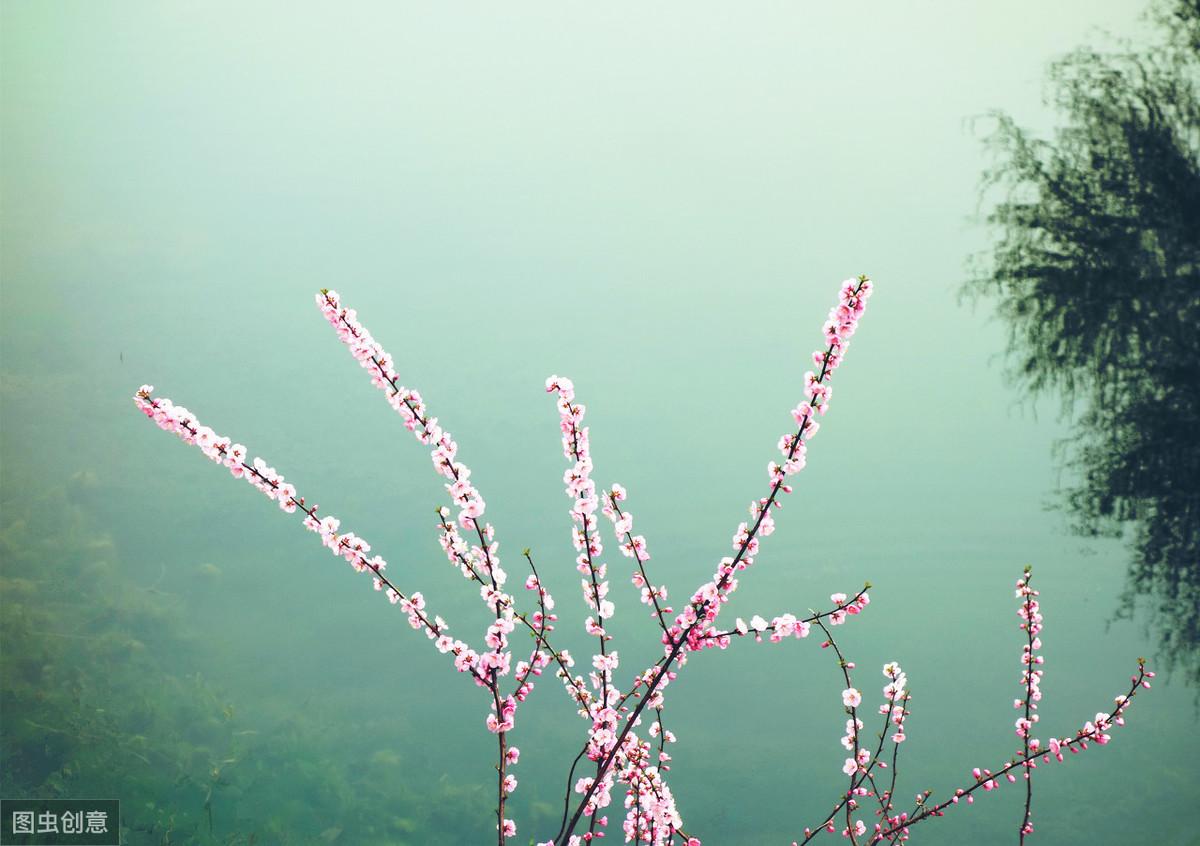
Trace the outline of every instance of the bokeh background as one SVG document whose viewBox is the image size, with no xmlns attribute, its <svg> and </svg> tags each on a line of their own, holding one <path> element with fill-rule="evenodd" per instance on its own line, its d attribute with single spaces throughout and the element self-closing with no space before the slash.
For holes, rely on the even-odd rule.
<svg viewBox="0 0 1200 846">
<path fill-rule="evenodd" d="M 3 796 L 119 797 L 129 844 L 473 843 L 493 838 L 492 737 L 482 728 L 487 703 L 387 605 L 277 507 L 147 423 L 128 398 L 145 381 L 260 455 L 364 538 L 461 633 L 483 630 L 486 612 L 438 550 L 432 510 L 445 496 L 426 456 L 335 339 L 312 303 L 317 288 L 338 288 L 459 441 L 514 575 L 527 545 L 559 602 L 562 645 L 585 651 L 554 405 L 541 389 L 549 373 L 571 375 L 588 409 L 598 482 L 625 484 L 657 577 L 679 601 L 711 573 L 772 459 L 841 279 L 869 272 L 878 286 L 794 493 L 729 614 L 800 612 L 871 580 L 873 605 L 840 636 L 873 702 L 883 661 L 900 660 L 915 692 L 898 793 L 945 792 L 1011 757 L 1021 642 L 1012 585 L 1032 563 L 1046 614 L 1043 734 L 1069 734 L 1124 689 L 1139 656 L 1154 657 L 1159 638 L 1146 615 L 1115 621 L 1132 551 L 1123 540 L 1077 537 L 1056 493 L 1070 481 L 1053 447 L 1072 432 L 1055 395 L 1035 399 L 1005 375 L 1006 325 L 962 288 L 995 239 L 981 187 L 996 110 L 1048 137 L 1063 118 L 1045 99 L 1048 63 L 1081 44 L 1151 45 L 1160 37 L 1138 2 L 920 2 L 465 6 L 419 4 L 9 3 L 2 4 L 0 411 Z M 672 690 L 668 724 L 679 736 L 671 780 L 689 831 L 711 844 L 789 842 L 826 812 L 842 787 L 840 671 L 813 640 L 696 655 Z M 1109 747 L 1038 772 L 1034 819 L 1040 844 L 1197 844 L 1196 688 L 1179 672 L 1140 699 Z M 583 725 L 549 678 L 519 714 L 518 838 L 551 836 Z M 1008 788 L 914 831 L 917 843 L 1013 843 L 1023 796 Z M 628 673 L 657 656 L 654 634 L 610 542 L 617 650 Z"/>
</svg>

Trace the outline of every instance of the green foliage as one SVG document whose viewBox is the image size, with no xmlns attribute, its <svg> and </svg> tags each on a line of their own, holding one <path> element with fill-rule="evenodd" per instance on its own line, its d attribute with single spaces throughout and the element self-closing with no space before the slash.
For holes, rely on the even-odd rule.
<svg viewBox="0 0 1200 846">
<path fill-rule="evenodd" d="M 1084 533 L 1117 534 L 1131 527 L 1135 552 L 1123 612 L 1131 613 L 1138 593 L 1153 597 L 1168 662 L 1182 661 L 1196 679 L 1200 673 L 1200 455 L 1195 434 L 1200 430 L 1200 0 L 1180 0 L 1151 10 L 1164 33 L 1162 46 L 1144 52 L 1076 50 L 1056 63 L 1049 72 L 1054 105 L 1067 121 L 1050 141 L 1034 138 L 1007 115 L 1000 115 L 991 143 L 1000 163 L 986 176 L 985 186 L 1005 191 L 989 216 L 1000 235 L 985 270 L 968 284 L 972 294 L 994 297 L 1009 328 L 1014 377 L 1033 393 L 1061 389 L 1070 410 L 1078 410 L 1075 434 L 1060 450 L 1078 481 L 1065 492 L 1065 501 Z"/>
<path fill-rule="evenodd" d="M 358 734 L 377 725 L 338 726 L 295 701 L 255 702 L 253 709 L 241 707 L 209 677 L 221 672 L 205 648 L 205 636 L 190 623 L 186 597 L 168 592 L 162 584 L 140 585 L 129 579 L 117 548 L 87 507 L 98 482 L 80 473 L 65 488 L 33 494 L 35 484 L 7 485 L 0 536 L 0 642 L 0 695 L 4 718 L 0 726 L 0 795 L 13 798 L 119 798 L 122 802 L 124 844 L 401 844 L 479 842 L 489 837 L 486 815 L 461 813 L 463 808 L 486 807 L 493 797 L 486 787 L 458 787 L 404 765 L 404 752 L 378 751 L 357 760 L 345 750 L 368 746 Z"/>
</svg>

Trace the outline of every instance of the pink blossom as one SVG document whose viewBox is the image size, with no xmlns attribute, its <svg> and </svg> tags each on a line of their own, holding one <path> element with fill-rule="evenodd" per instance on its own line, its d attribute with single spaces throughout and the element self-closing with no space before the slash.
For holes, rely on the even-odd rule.
<svg viewBox="0 0 1200 846">
<path fill-rule="evenodd" d="M 497 827 L 502 840 L 516 835 L 515 823 L 504 816 L 504 797 L 517 788 L 517 778 L 505 768 L 519 763 L 519 749 L 506 745 L 518 709 L 547 668 L 556 675 L 587 727 L 586 755 L 596 767 L 573 785 L 579 796 L 572 825 L 589 816 L 587 835 L 565 834 L 566 843 L 578 844 L 604 838 L 614 790 L 623 791 L 626 812 L 621 832 L 631 841 L 663 845 L 686 836 L 666 775 L 671 759 L 664 746 L 676 739 L 661 723 L 666 694 L 692 652 L 726 646 L 751 632 L 776 642 L 808 636 L 812 624 L 830 628 L 844 624 L 868 606 L 868 594 L 831 594 L 832 609 L 803 619 L 792 613 L 736 620 L 731 631 L 722 631 L 717 621 L 776 525 L 777 512 L 808 459 L 807 448 L 832 402 L 831 378 L 842 363 L 874 286 L 864 277 L 845 281 L 823 327 L 824 346 L 812 354 L 814 370 L 803 375 L 802 399 L 791 413 L 796 426 L 777 440 L 780 456 L 767 464 L 767 489 L 751 500 L 731 539 L 732 554 L 719 557 L 711 574 L 674 609 L 665 606 L 668 589 L 651 581 L 645 566 L 649 558 L 645 536 L 633 534 L 635 521 L 623 486 L 597 487 L 584 405 L 577 402 L 572 381 L 552 375 L 545 386 L 554 396 L 566 465 L 562 477 L 585 607 L 585 632 L 597 642 L 585 675 L 573 673 L 574 658 L 550 645 L 554 602 L 535 572 L 526 577 L 523 611 L 505 588 L 507 578 L 493 527 L 481 520 L 487 505 L 449 432 L 434 418 L 420 393 L 399 383 L 395 362 L 332 290 L 316 297 L 322 315 L 416 440 L 426 448 L 451 504 L 437 509 L 438 541 L 454 571 L 474 582 L 489 615 L 479 644 L 451 637 L 444 619 L 428 611 L 421 592 L 404 593 L 386 574 L 387 562 L 336 517 L 320 515 L 276 469 L 199 421 L 193 413 L 141 386 L 133 401 L 145 416 L 258 490 L 287 513 L 302 512 L 302 524 L 354 572 L 370 572 L 371 583 L 482 692 L 487 703 L 486 728 L 499 736 Z M 914 812 L 897 812 L 877 777 L 897 759 L 860 743 L 865 724 L 854 710 L 840 742 L 849 754 L 842 769 L 852 783 L 841 788 L 846 837 L 864 837 L 867 824 L 850 816 L 871 799 L 881 804 L 871 843 L 906 841 L 911 824 L 939 816 L 962 799 L 971 804 L 977 788 L 988 793 L 1020 773 L 1028 786 L 1039 756 L 1043 763 L 1110 741 L 1137 691 L 1149 687 L 1154 674 L 1141 667 L 1111 713 L 1097 712 L 1075 735 L 1042 743 L 1031 735 L 1040 718 L 1043 616 L 1028 573 L 1016 583 L 1022 632 L 1021 691 L 1015 728 L 1023 743 L 1017 758 L 993 770 L 974 768 L 973 781 L 936 806 L 927 793 L 919 794 Z M 661 628 L 661 657 L 619 689 L 619 657 L 606 626 L 615 611 L 596 511 L 611 521 L 621 555 L 634 561 L 631 582 Z M 872 726 L 869 736 L 903 743 L 909 695 L 906 675 L 896 662 L 883 667 L 882 732 Z M 847 682 L 841 697 L 845 708 L 858 709 L 864 697 L 849 681 L 854 666 L 826 630 L 822 645 L 831 649 Z M 528 660 L 513 660 L 510 644 L 519 625 L 534 640 Z M 720 713 L 714 730 L 728 732 L 739 714 Z M 817 828 L 836 831 L 833 816 Z M 1027 812 L 1020 831 L 1033 831 Z"/>
</svg>

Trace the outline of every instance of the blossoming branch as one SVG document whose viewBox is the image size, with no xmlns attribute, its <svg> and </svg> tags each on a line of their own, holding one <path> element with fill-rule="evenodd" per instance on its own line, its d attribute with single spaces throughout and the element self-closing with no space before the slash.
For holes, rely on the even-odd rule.
<svg viewBox="0 0 1200 846">
<path fill-rule="evenodd" d="M 428 448 L 435 472 L 443 478 L 449 505 L 438 507 L 436 529 L 448 562 L 475 586 L 492 620 L 475 643 L 452 635 L 447 621 L 429 611 L 420 591 L 406 593 L 386 574 L 387 562 L 364 540 L 312 505 L 266 461 L 200 422 L 194 414 L 143 385 L 133 399 L 143 413 L 275 501 L 285 513 L 303 513 L 302 524 L 357 572 L 370 572 L 372 583 L 486 698 L 485 728 L 497 737 L 496 832 L 499 846 L 517 834 L 516 822 L 507 815 L 507 798 L 518 786 L 513 770 L 521 753 L 510 741 L 519 709 L 545 671 L 551 668 L 586 726 L 586 739 L 569 769 L 560 829 L 538 846 L 574 846 L 604 836 L 615 788 L 624 790 L 622 833 L 626 842 L 698 846 L 700 840 L 687 832 L 667 778 L 671 757 L 665 747 L 678 739 L 663 723 L 667 689 L 694 651 L 726 648 L 737 639 L 773 642 L 808 637 L 815 627 L 836 656 L 845 684 L 840 699 L 848 717 L 842 744 L 849 753 L 842 771 L 848 782 L 826 819 L 804 830 L 804 844 L 821 832 L 840 832 L 853 843 L 904 842 L 914 824 L 939 816 L 962 798 L 969 804 L 976 789 L 994 790 L 999 776 L 1015 782 L 1018 769 L 1027 787 L 1019 838 L 1031 833 L 1032 772 L 1039 756 L 1046 762 L 1106 741 L 1136 693 L 1154 675 L 1142 668 L 1112 714 L 1098 714 L 1070 739 L 1051 739 L 1045 748 L 1031 734 L 1040 695 L 1040 613 L 1028 572 L 1018 586 L 1025 642 L 1017 735 L 1023 739 L 1019 756 L 995 772 L 974 769 L 975 785 L 958 789 L 948 801 L 932 805 L 925 790 L 908 813 L 895 810 L 896 768 L 910 700 L 906 676 L 895 662 L 884 666 L 883 730 L 874 749 L 862 744 L 861 693 L 852 683 L 854 664 L 846 659 L 830 631 L 868 608 L 868 585 L 854 594 L 834 593 L 826 610 L 737 620 L 722 630 L 719 615 L 775 526 L 773 513 L 807 460 L 807 448 L 830 404 L 832 375 L 842 363 L 874 285 L 865 275 L 844 282 L 823 330 L 824 345 L 812 355 L 814 369 L 804 375 L 803 400 L 791 411 L 795 425 L 776 444 L 783 459 L 767 464 L 767 494 L 749 504 L 749 519 L 738 524 L 731 540 L 733 554 L 720 559 L 711 578 L 696 588 L 678 612 L 670 606 L 668 587 L 651 580 L 647 538 L 636 534 L 627 490 L 617 483 L 601 491 L 596 484 L 585 410 L 570 379 L 551 376 L 545 390 L 555 396 L 567 468 L 563 475 L 583 601 L 588 612 L 581 625 L 595 645 L 586 676 L 576 671 L 575 657 L 552 645 L 556 606 L 527 549 L 521 555 L 530 572 L 523 583 L 537 607 L 525 609 L 509 591 L 494 527 L 484 519 L 487 504 L 450 433 L 432 416 L 419 392 L 401 384 L 393 359 L 333 290 L 322 290 L 316 298 L 321 313 L 419 443 Z M 609 521 L 620 553 L 634 562 L 630 580 L 661 633 L 662 657 L 621 685 L 619 655 L 610 626 L 615 613 L 597 510 Z M 519 626 L 530 632 L 534 646 L 527 658 L 514 660 L 509 637 Z M 876 820 L 870 827 L 861 815 L 874 799 Z M 586 775 L 574 776 L 584 757 L 592 764 Z"/>
</svg>

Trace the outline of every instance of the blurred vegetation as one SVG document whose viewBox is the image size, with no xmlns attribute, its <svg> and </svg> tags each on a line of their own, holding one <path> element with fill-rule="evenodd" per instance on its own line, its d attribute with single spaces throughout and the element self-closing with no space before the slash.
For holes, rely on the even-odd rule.
<svg viewBox="0 0 1200 846">
<path fill-rule="evenodd" d="M 4 500 L 0 505 L 0 708 L 0 794 L 8 798 L 120 798 L 124 844 L 406 844 L 482 842 L 494 834 L 486 815 L 461 811 L 489 807 L 493 799 L 489 786 L 456 786 L 406 764 L 401 751 L 364 752 L 361 761 L 345 750 L 363 747 L 362 735 L 383 728 L 368 721 L 356 726 L 331 725 L 300 702 L 252 703 L 258 710 L 250 712 L 210 680 L 203 633 L 190 624 L 186 596 L 171 593 L 170 583 L 137 584 L 125 574 L 120 553 L 86 504 L 96 496 L 97 480 L 80 472 L 65 486 L 37 491 L 38 483 L 14 484 L 12 469 L 6 466 Z"/>
<path fill-rule="evenodd" d="M 1058 455 L 1071 474 L 1062 499 L 1081 533 L 1129 536 L 1133 558 L 1120 614 L 1130 616 L 1145 596 L 1160 634 L 1165 662 L 1200 682 L 1200 353 L 1200 0 L 1178 0 L 1153 6 L 1149 13 L 1161 35 L 1161 44 L 1149 51 L 1077 49 L 1052 66 L 1049 77 L 1053 105 L 1066 121 L 1050 140 L 1037 139 L 1003 113 L 990 140 L 999 164 L 985 177 L 985 189 L 1003 192 L 989 215 L 1000 236 L 981 272 L 967 284 L 971 295 L 997 300 L 999 313 L 1009 325 L 1013 377 L 1032 394 L 1060 392 L 1076 428 Z"/>
</svg>

